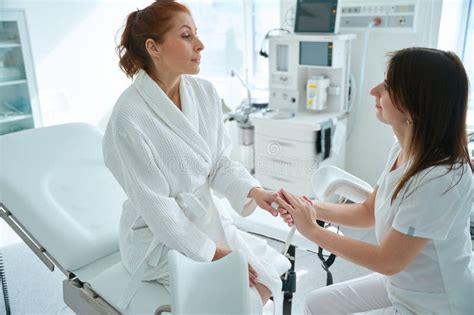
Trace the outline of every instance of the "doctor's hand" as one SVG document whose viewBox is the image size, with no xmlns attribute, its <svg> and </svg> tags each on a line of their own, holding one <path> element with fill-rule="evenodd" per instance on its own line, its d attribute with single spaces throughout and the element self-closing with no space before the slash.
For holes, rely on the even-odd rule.
<svg viewBox="0 0 474 315">
<path fill-rule="evenodd" d="M 258 206 L 272 214 L 272 215 L 277 217 L 278 213 L 277 209 L 272 208 L 272 203 L 275 202 L 278 195 L 278 193 L 273 191 L 268 191 L 260 187 L 255 187 L 250 190 L 248 197 L 254 199 Z"/>
<path fill-rule="evenodd" d="M 212 260 L 213 261 L 218 260 L 226 256 L 232 252 L 230 249 L 223 247 L 217 246 L 216 249 L 214 256 Z M 249 285 L 252 287 L 256 285 L 258 283 L 257 274 L 253 267 L 249 264 L 248 263 L 249 279 Z"/>
<path fill-rule="evenodd" d="M 281 207 L 280 208 L 280 214 L 283 218 L 288 224 L 295 225 L 297 230 L 304 236 L 308 237 L 311 232 L 318 228 L 316 221 L 317 218 L 316 211 L 311 200 L 305 196 L 301 197 L 292 194 L 283 189 L 279 192 L 281 196 L 277 197 L 277 201 Z"/>
</svg>

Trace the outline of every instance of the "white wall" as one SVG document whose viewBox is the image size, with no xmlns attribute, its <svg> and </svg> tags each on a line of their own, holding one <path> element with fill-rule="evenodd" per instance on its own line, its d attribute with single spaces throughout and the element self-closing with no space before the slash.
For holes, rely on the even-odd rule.
<svg viewBox="0 0 474 315">
<path fill-rule="evenodd" d="M 74 121 L 87 122 L 101 127 L 105 126 L 108 114 L 120 93 L 131 83 L 118 68 L 118 58 L 115 52 L 115 36 L 122 26 L 128 13 L 151 1 L 126 1 L 72 0 L 32 0 L 28 1 L 2 0 L 2 8 L 25 10 L 35 68 L 43 125 L 50 125 Z"/>
</svg>

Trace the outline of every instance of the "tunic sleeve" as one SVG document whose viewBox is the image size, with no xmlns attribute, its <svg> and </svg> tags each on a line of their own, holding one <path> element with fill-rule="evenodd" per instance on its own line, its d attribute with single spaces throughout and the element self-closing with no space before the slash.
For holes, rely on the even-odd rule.
<svg viewBox="0 0 474 315">
<path fill-rule="evenodd" d="M 245 216 L 250 215 L 256 207 L 256 204 L 251 200 L 247 198 L 249 191 L 254 187 L 260 187 L 259 183 L 244 167 L 241 163 L 231 160 L 229 157 L 231 142 L 223 123 L 222 110 L 221 102 L 217 93 L 212 86 L 212 90 L 213 102 L 217 111 L 217 130 L 218 134 L 217 145 L 216 160 L 212 167 L 210 179 L 210 184 L 213 189 L 227 198 L 233 207 L 240 215 Z"/>
<path fill-rule="evenodd" d="M 466 199 L 472 200 L 471 181 L 471 172 L 465 170 L 463 176 L 459 174 L 462 169 L 452 170 L 446 173 L 446 167 L 436 167 L 430 172 L 426 172 L 422 175 L 415 178 L 407 183 L 407 188 L 400 191 L 399 195 L 401 199 L 398 196 L 394 203 L 398 203 L 398 207 L 393 220 L 392 227 L 401 233 L 412 236 L 436 240 L 445 240 L 456 219 L 465 212 L 471 209 L 461 209 L 466 203 Z"/>
<path fill-rule="evenodd" d="M 167 246 L 181 252 L 192 259 L 198 261 L 211 261 L 215 253 L 216 245 L 207 235 L 202 232 L 187 218 L 174 198 L 169 197 L 170 190 L 166 179 L 157 165 L 153 157 L 151 147 L 146 138 L 139 130 L 127 124 L 123 125 L 115 123 L 110 136 L 103 144 L 105 163 L 122 187 L 128 197 L 150 229 L 153 235 Z"/>
</svg>

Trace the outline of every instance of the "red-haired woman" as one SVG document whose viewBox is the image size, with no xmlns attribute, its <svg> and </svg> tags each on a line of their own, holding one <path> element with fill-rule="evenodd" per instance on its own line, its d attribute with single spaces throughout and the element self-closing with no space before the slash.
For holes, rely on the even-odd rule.
<svg viewBox="0 0 474 315">
<path fill-rule="evenodd" d="M 395 52 L 389 61 L 386 79 L 370 91 L 375 98 L 376 117 L 382 122 L 391 126 L 398 141 L 391 150 L 385 169 L 370 197 L 362 204 L 341 205 L 310 201 L 282 190 L 289 204 L 279 197 L 278 202 L 282 205 L 281 214 L 289 224 L 295 224 L 298 230 L 309 239 L 337 255 L 378 273 L 319 289 L 306 296 L 306 314 L 344 314 L 386 308 L 386 313 L 409 314 L 474 314 L 474 281 L 471 243 L 469 229 L 470 213 L 473 200 L 472 183 L 472 167 L 467 148 L 466 121 L 468 90 L 468 79 L 462 63 L 455 54 L 434 49 L 420 48 L 411 48 Z M 319 227 L 315 222 L 316 218 L 349 227 L 375 228 L 377 244 L 371 244 L 334 234 Z"/>
<path fill-rule="evenodd" d="M 140 280 L 155 280 L 168 286 L 169 276 L 167 254 L 170 249 L 174 249 L 197 261 L 210 261 L 222 258 L 233 250 L 242 250 L 248 259 L 253 313 L 259 313 L 270 296 L 274 296 L 276 306 L 281 302 L 281 276 L 290 266 L 286 258 L 267 245 L 265 241 L 237 230 L 225 213 L 224 205 L 212 197 L 212 190 L 226 197 L 233 209 L 243 216 L 251 214 L 257 205 L 277 216 L 271 205 L 277 194 L 262 189 L 256 180 L 238 163 L 231 161 L 227 156 L 228 140 L 225 136 L 220 99 L 211 83 L 188 74 L 198 74 L 203 44 L 197 36 L 197 30 L 188 7 L 171 0 L 158 0 L 144 9 L 133 12 L 128 16 L 118 49 L 121 69 L 135 81 L 118 99 L 105 132 L 103 148 L 105 162 L 128 196 L 123 206 L 119 232 L 120 250 L 123 263 L 134 279 L 122 297 L 120 307 L 126 307 L 134 293 Z"/>
</svg>

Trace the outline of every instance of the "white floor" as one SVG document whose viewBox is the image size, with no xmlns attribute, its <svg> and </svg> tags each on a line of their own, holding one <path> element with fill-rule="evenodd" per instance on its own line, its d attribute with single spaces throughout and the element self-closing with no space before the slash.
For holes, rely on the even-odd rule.
<svg viewBox="0 0 474 315">
<path fill-rule="evenodd" d="M 65 305 L 62 299 L 62 280 L 66 277 L 59 271 L 50 272 L 32 252 L 10 229 L 4 222 L 0 219 L 0 241 L 6 275 L 8 283 L 8 290 L 12 314 L 73 314 L 71 310 Z M 292 314 L 303 314 L 304 294 L 325 285 L 326 279 L 326 274 L 320 266 L 320 262 L 315 254 L 296 250 L 297 291 L 293 300 Z M 368 274 L 370 272 L 338 257 L 331 268 L 335 283 Z M 373 242 L 374 236 L 372 232 L 347 230 L 343 233 L 354 238 Z M 269 240 L 270 244 L 280 251 L 283 244 Z M 0 291 L 0 314 L 4 314 L 3 299 Z M 270 310 L 267 306 L 264 314 L 270 314 Z"/>
</svg>

